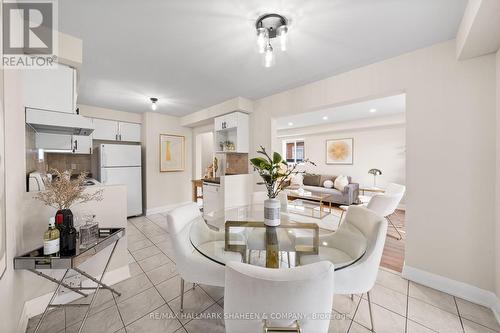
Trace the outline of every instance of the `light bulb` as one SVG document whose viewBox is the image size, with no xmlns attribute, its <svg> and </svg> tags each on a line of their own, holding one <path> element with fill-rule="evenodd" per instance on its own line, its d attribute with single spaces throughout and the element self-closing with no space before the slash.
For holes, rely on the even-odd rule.
<svg viewBox="0 0 500 333">
<path fill-rule="evenodd" d="M 262 27 L 263 28 L 257 28 L 257 44 L 259 53 L 261 53 L 261 54 L 265 52 L 266 45 L 268 44 L 268 31 L 267 29 Z"/>
<path fill-rule="evenodd" d="M 287 25 L 283 25 L 277 28 L 277 34 L 280 38 L 281 51 L 286 51 L 287 49 L 287 41 L 288 29 Z"/>
<path fill-rule="evenodd" d="M 152 104 L 151 103 L 151 108 L 154 112 L 157 108 L 157 104 L 158 98 L 152 97 L 151 96 L 150 100 Z"/>
<path fill-rule="evenodd" d="M 270 43 L 269 42 L 265 49 L 264 60 L 264 66 L 267 68 L 271 67 L 273 64 L 274 57 L 273 53 L 273 49 Z"/>
</svg>

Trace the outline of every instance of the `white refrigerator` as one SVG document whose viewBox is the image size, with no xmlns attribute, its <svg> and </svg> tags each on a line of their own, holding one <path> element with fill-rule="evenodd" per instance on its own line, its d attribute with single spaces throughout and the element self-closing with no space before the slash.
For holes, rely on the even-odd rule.
<svg viewBox="0 0 500 333">
<path fill-rule="evenodd" d="M 142 186 L 141 163 L 141 145 L 100 144 L 98 148 L 98 180 L 105 185 L 126 185 L 127 189 L 127 216 L 136 216 L 142 214 Z"/>
</svg>

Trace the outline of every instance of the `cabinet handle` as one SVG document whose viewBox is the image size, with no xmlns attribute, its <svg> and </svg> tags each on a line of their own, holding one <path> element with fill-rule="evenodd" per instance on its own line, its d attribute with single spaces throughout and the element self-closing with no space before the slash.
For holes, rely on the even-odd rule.
<svg viewBox="0 0 500 333">
<path fill-rule="evenodd" d="M 76 139 L 74 142 L 73 152 L 74 154 L 77 150 L 78 148 L 78 144 Z"/>
<path fill-rule="evenodd" d="M 119 139 L 118 138 L 118 134 L 115 134 L 115 140 L 118 141 Z"/>
</svg>

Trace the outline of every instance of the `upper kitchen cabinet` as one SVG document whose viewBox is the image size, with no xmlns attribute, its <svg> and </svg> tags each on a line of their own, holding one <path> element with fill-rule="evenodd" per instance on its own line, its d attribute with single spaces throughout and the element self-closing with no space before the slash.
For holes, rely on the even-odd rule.
<svg viewBox="0 0 500 333">
<path fill-rule="evenodd" d="M 116 121 L 101 119 L 93 118 L 94 131 L 93 134 L 93 139 L 98 140 L 105 140 L 118 141 L 118 122 Z"/>
<path fill-rule="evenodd" d="M 24 91 L 24 103 L 26 107 L 30 108 L 69 113 L 76 113 L 76 70 L 70 67 L 59 64 L 56 68 L 46 69 L 28 70 L 24 71 L 25 78 Z"/>
<path fill-rule="evenodd" d="M 120 141 L 136 142 L 140 142 L 141 140 L 141 125 L 136 123 L 120 122 L 118 123 L 119 133 L 119 137 Z"/>
<path fill-rule="evenodd" d="M 36 144 L 36 148 L 43 149 L 48 152 L 57 153 L 89 154 L 91 154 L 92 141 L 90 136 L 72 135 L 63 134 L 41 133 L 36 133 L 36 137 L 35 140 Z"/>
<path fill-rule="evenodd" d="M 247 114 L 240 112 L 234 112 L 229 114 L 215 118 L 214 122 L 215 130 L 215 150 L 218 152 L 226 152 L 249 153 L 249 117 Z"/>
<path fill-rule="evenodd" d="M 94 126 L 93 139 L 98 140 L 116 141 L 139 142 L 141 141 L 141 125 L 136 123 L 122 122 L 94 118 L 93 121 Z"/>
</svg>

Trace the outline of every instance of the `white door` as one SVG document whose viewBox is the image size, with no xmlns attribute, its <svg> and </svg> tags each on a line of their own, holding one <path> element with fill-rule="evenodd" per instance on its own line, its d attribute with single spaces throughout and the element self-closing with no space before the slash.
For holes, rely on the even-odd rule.
<svg viewBox="0 0 500 333">
<path fill-rule="evenodd" d="M 136 123 L 120 122 L 119 123 L 119 137 L 120 141 L 139 142 L 141 141 L 141 125 Z"/>
<path fill-rule="evenodd" d="M 70 151 L 73 149 L 72 136 L 70 135 L 55 134 L 47 133 L 37 133 L 35 138 L 36 144 L 36 148 L 50 150 L 59 150 Z"/>
<path fill-rule="evenodd" d="M 112 167 L 135 166 L 141 166 L 141 146 L 139 145 L 108 144 L 101 144 L 100 149 L 100 167 Z"/>
<path fill-rule="evenodd" d="M 73 144 L 73 153 L 78 154 L 91 154 L 91 149 L 92 143 L 91 136 L 82 136 L 74 135 L 72 136 Z"/>
<path fill-rule="evenodd" d="M 94 128 L 93 134 L 93 139 L 100 140 L 105 140 L 118 141 L 118 122 L 116 121 L 93 118 L 93 122 Z"/>
<path fill-rule="evenodd" d="M 142 215 L 142 185 L 141 166 L 138 167 L 125 167 L 103 168 L 101 170 L 101 182 L 106 185 L 125 185 L 127 189 L 127 216 Z"/>
<path fill-rule="evenodd" d="M 24 103 L 25 107 L 54 111 L 69 113 L 75 113 L 75 102 L 76 98 L 75 93 L 75 70 L 70 67 L 58 64 L 57 68 L 46 69 L 28 70 L 24 71 L 25 78 L 24 83 Z"/>
</svg>

